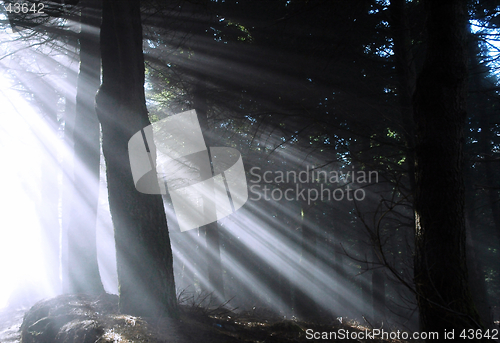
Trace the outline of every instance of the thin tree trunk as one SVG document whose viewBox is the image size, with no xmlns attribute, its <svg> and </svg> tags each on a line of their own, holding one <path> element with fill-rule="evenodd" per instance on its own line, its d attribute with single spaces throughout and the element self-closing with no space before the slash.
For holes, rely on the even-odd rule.
<svg viewBox="0 0 500 343">
<path fill-rule="evenodd" d="M 392 0 L 390 7 L 390 25 L 394 39 L 394 56 L 399 90 L 398 95 L 400 103 L 400 121 L 403 134 L 406 143 L 407 153 L 406 155 L 409 181 L 410 192 L 413 192 L 415 187 L 415 163 L 414 159 L 415 129 L 412 121 L 413 111 L 411 100 L 415 90 L 416 78 L 416 73 L 415 62 L 412 50 L 412 39 L 408 22 L 407 5 L 405 0 Z"/>
<path fill-rule="evenodd" d="M 387 311 L 385 289 L 385 269 L 376 264 L 380 261 L 379 260 L 375 251 L 375 249 L 372 249 L 372 256 L 371 258 L 374 263 L 372 267 L 372 296 L 373 316 L 373 320 L 372 324 L 376 327 L 382 327 L 386 320 L 387 315 Z"/>
<path fill-rule="evenodd" d="M 341 223 L 333 223 L 331 230 L 331 243 L 333 246 L 333 270 L 338 286 L 335 293 L 334 298 L 335 302 L 338 306 L 333 309 L 334 315 L 339 316 L 345 316 L 345 312 L 346 300 L 342 291 L 343 287 L 347 284 L 349 277 L 347 272 L 344 266 L 344 261 L 343 257 L 345 253 L 343 248 L 341 244 Z"/>
<path fill-rule="evenodd" d="M 498 188 L 499 187 L 497 170 L 498 166 L 493 165 L 496 162 L 486 161 L 482 165 L 485 173 L 486 183 L 489 188 L 486 191 L 488 198 L 489 205 L 491 209 L 492 217 L 495 229 L 497 241 L 500 242 L 500 200 Z M 492 151 L 494 149 L 492 145 L 493 136 L 485 109 L 481 109 L 480 118 L 480 125 L 481 129 L 480 142 L 482 152 L 489 155 Z"/>
<path fill-rule="evenodd" d="M 478 190 L 475 189 L 474 180 L 478 180 L 474 172 L 474 168 L 469 164 L 467 169 L 466 186 L 466 229 L 467 235 L 466 242 L 468 250 L 467 261 L 467 265 L 469 269 L 469 280 L 473 299 L 484 323 L 488 328 L 492 328 L 493 322 L 490 309 L 484 269 L 478 254 L 476 239 L 482 230 L 482 225 L 477 225 L 478 221 L 475 210 L 477 206 L 476 202 Z M 487 93 L 481 92 L 483 88 L 483 82 L 490 72 L 488 67 L 480 63 L 478 56 L 480 52 L 478 39 L 473 34 L 469 32 L 469 40 L 468 44 L 470 63 L 470 89 L 472 93 L 470 97 L 471 101 L 469 108 L 473 115 L 479 119 L 479 126 L 481 129 L 478 140 L 481 153 L 490 154 L 493 148 L 492 144 L 493 138 L 488 113 L 491 105 Z M 498 200 L 498 191 L 494 189 L 487 189 L 486 191 L 492 212 L 493 220 L 496 227 L 496 239 L 500 238 L 500 210 Z M 488 186 L 494 185 L 496 181 L 494 177 L 495 173 L 491 162 L 486 161 L 480 165 L 479 171 L 483 167 L 485 181 Z"/>
<path fill-rule="evenodd" d="M 65 94 L 64 125 L 64 143 L 67 148 L 62 163 L 63 167 L 62 192 L 61 198 L 62 216 L 61 253 L 62 281 L 62 287 L 63 293 L 69 293 L 68 257 L 68 233 L 72 215 L 72 199 L 74 191 L 74 182 L 73 178 L 74 162 L 74 157 L 72 152 L 74 144 L 73 137 L 76 109 L 76 99 L 73 93 L 69 91 L 69 94 Z M 78 73 L 69 69 L 67 72 L 67 83 L 74 86 L 73 90 L 77 88 Z"/>
<path fill-rule="evenodd" d="M 478 249 L 475 245 L 472 231 L 478 228 L 472 228 L 470 224 L 467 227 L 466 241 L 467 251 L 467 265 L 469 272 L 469 282 L 473 299 L 484 324 L 488 329 L 493 329 L 494 327 L 488 295 L 487 286 L 485 281 L 486 277 L 483 265 L 477 254 Z M 472 219 L 467 222 L 473 223 Z M 468 216 L 470 219 L 471 215 Z"/>
<path fill-rule="evenodd" d="M 68 292 L 75 293 L 99 294 L 105 292 L 99 273 L 96 242 L 96 229 L 99 192 L 100 158 L 100 128 L 94 105 L 95 96 L 100 84 L 100 68 L 99 37 L 95 32 L 100 23 L 100 12 L 101 0 L 87 0 L 82 2 L 81 25 L 81 31 L 79 36 L 80 50 L 80 70 L 77 83 L 76 108 L 76 114 L 73 134 L 74 146 L 74 182 L 72 202 L 72 210 L 68 227 Z"/>
<path fill-rule="evenodd" d="M 220 302 L 224 301 L 224 291 L 222 267 L 220 251 L 219 232 L 218 222 L 215 221 L 200 228 L 200 232 L 205 236 L 206 244 L 206 256 L 208 280 L 209 284 L 209 291 L 214 293 L 214 300 Z M 196 110 L 207 148 L 208 150 L 211 145 L 211 131 L 208 122 L 208 112 L 207 93 L 205 76 L 199 74 L 194 90 L 194 107 Z M 212 167 L 200 166 L 201 175 L 201 180 L 210 179 L 213 175 Z M 215 209 L 205 202 L 204 209 L 205 213 L 215 213 Z M 212 192 L 212 195 L 206 193 L 205 196 L 213 197 L 216 194 Z"/>
<path fill-rule="evenodd" d="M 59 253 L 60 233 L 58 209 L 59 195 L 58 175 L 59 169 L 57 158 L 57 152 L 54 148 L 45 152 L 52 157 L 43 160 L 41 168 L 41 192 L 38 207 L 41 219 L 42 235 L 42 244 L 44 251 L 46 275 L 50 291 L 54 294 L 60 294 L 62 290 L 62 286 L 59 275 L 60 267 Z M 44 111 L 48 118 L 48 124 L 52 131 L 53 136 L 57 133 L 56 124 L 57 122 L 55 110 L 57 104 L 55 90 L 51 90 L 53 94 L 50 98 L 50 108 Z M 49 98 L 44 94 L 44 101 L 49 101 Z"/>
<path fill-rule="evenodd" d="M 41 142 L 44 146 L 47 157 L 42 161 L 41 170 L 41 191 L 37 206 L 42 231 L 41 238 L 41 245 L 44 250 L 44 263 L 46 274 L 48 287 L 51 293 L 57 295 L 61 293 L 62 289 L 62 284 L 60 278 L 60 261 L 59 257 L 60 245 L 60 236 L 59 215 L 58 211 L 59 203 L 59 188 L 58 175 L 60 171 L 60 167 L 58 159 L 58 148 L 50 140 L 47 142 Z M 58 130 L 57 109 L 57 104 L 59 100 L 59 95 L 54 88 L 49 85 L 45 80 L 38 75 L 35 75 L 26 86 L 34 95 L 35 100 L 46 120 L 47 126 L 50 131 L 50 135 L 56 138 Z"/>
<path fill-rule="evenodd" d="M 300 201 L 302 214 L 301 219 L 301 227 L 302 231 L 301 242 L 301 257 L 300 261 L 304 270 L 310 273 L 312 275 L 301 275 L 300 278 L 307 278 L 307 282 L 314 284 L 316 283 L 314 272 L 317 266 L 317 235 L 310 223 L 311 223 L 310 216 L 314 213 L 313 208 L 314 204 L 309 204 L 304 201 Z M 305 291 L 299 287 L 297 287 L 296 302 L 297 311 L 299 316 L 309 319 L 318 316 L 318 307 L 314 299 Z"/>
<path fill-rule="evenodd" d="M 412 37 L 409 22 L 408 3 L 404 0 L 392 0 L 390 6 L 390 27 L 393 35 L 394 43 L 394 59 L 398 85 L 399 90 L 398 95 L 400 107 L 400 120 L 402 132 L 406 145 L 406 165 L 408 176 L 408 193 L 411 197 L 415 191 L 415 156 L 414 152 L 415 144 L 415 127 L 413 121 L 413 115 L 412 98 L 415 91 L 416 83 L 416 64 L 413 49 Z M 414 237 L 415 233 L 415 221 L 413 216 L 413 220 L 408 222 L 408 230 L 402 233 L 402 248 L 397 248 L 397 240 L 395 240 L 395 249 L 401 249 L 401 255 L 402 261 L 411 261 L 412 257 L 412 249 L 408 249 L 405 237 Z M 414 299 L 414 295 L 404 285 L 401 290 L 402 294 L 400 298 Z"/>
</svg>

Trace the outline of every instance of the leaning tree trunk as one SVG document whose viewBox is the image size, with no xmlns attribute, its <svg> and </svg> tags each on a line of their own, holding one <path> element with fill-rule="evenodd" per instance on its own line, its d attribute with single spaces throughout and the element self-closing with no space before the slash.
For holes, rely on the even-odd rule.
<svg viewBox="0 0 500 343">
<path fill-rule="evenodd" d="M 87 0 L 82 2 L 81 25 L 81 31 L 79 35 L 80 55 L 80 69 L 77 84 L 76 107 L 76 114 L 73 132 L 74 146 L 74 174 L 72 204 L 68 227 L 67 268 L 67 287 L 66 292 L 75 293 L 99 294 L 104 292 L 98 268 L 96 241 L 96 229 L 99 189 L 100 155 L 100 131 L 99 122 L 95 112 L 94 99 L 100 83 L 100 73 L 101 69 L 99 49 L 99 37 L 95 31 L 100 22 L 100 10 L 101 0 Z"/>
<path fill-rule="evenodd" d="M 416 128 L 416 179 L 415 202 L 416 231 L 415 280 L 422 332 L 436 331 L 440 332 L 482 327 L 479 316 L 473 303 L 468 285 L 465 250 L 465 237 L 463 157 L 464 127 L 466 116 L 465 104 L 467 84 L 466 80 L 467 68 L 466 35 L 467 9 L 465 0 L 452 0 L 434 1 L 428 0 L 423 2 L 426 7 L 427 52 L 422 72 L 418 77 L 414 102 L 414 117 Z"/>
<path fill-rule="evenodd" d="M 172 253 L 163 202 L 160 195 L 151 195 L 139 193 L 134 186 L 128 154 L 128 142 L 132 135 L 150 124 L 145 102 L 144 87 L 144 58 L 142 50 L 142 31 L 139 2 L 134 0 L 104 0 L 103 4 L 100 42 L 102 63 L 102 85 L 96 98 L 97 112 L 102 128 L 102 142 L 106 165 L 110 207 L 115 233 L 120 302 L 119 306 L 122 313 L 144 316 L 177 315 L 177 307 L 173 271 Z"/>
</svg>

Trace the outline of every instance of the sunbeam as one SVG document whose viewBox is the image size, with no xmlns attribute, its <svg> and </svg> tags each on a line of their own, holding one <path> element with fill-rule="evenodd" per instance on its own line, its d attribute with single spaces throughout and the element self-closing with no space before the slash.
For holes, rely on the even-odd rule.
<svg viewBox="0 0 500 343">
<path fill-rule="evenodd" d="M 2 106 L 1 113 L 2 119 L 0 141 L 0 150 L 2 165 L 0 172 L 0 178 L 2 182 L 1 213 L 0 218 L 2 231 L 0 255 L 3 262 L 0 267 L 2 278 L 0 294 L 0 306 L 7 306 L 10 302 L 27 297 L 32 292 L 36 293 L 35 297 L 48 294 L 47 289 L 48 285 L 45 279 L 44 247 L 40 245 L 42 238 L 41 228 L 35 201 L 36 193 L 38 188 L 40 173 L 39 167 L 45 154 L 33 134 L 33 126 L 43 127 L 44 123 L 21 95 L 13 89 L 10 80 L 1 77 L 0 94 Z"/>
</svg>

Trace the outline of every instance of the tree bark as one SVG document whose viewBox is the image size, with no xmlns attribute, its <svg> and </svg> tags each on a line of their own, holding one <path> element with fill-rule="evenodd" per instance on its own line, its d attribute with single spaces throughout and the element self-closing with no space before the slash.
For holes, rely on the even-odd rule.
<svg viewBox="0 0 500 343">
<path fill-rule="evenodd" d="M 371 300 L 372 304 L 373 312 L 372 316 L 373 320 L 372 324 L 376 327 L 382 327 L 386 323 L 387 315 L 386 295 L 385 276 L 385 271 L 384 267 L 378 265 L 379 259 L 375 251 L 376 247 L 372 247 L 372 254 L 371 258 L 372 262 L 372 273 L 371 277 L 372 291 Z"/>
<path fill-rule="evenodd" d="M 467 245 L 468 251 L 467 264 L 470 271 L 469 277 L 473 299 L 484 324 L 489 328 L 493 328 L 493 321 L 490 308 L 483 264 L 479 255 L 481 243 L 478 239 L 484 230 L 484 226 L 478 223 L 482 222 L 477 217 L 477 209 L 482 207 L 476 203 L 479 194 L 486 192 L 495 226 L 496 238 L 500 238 L 500 207 L 498 201 L 498 191 L 492 187 L 486 190 L 478 191 L 475 184 L 478 181 L 481 185 L 484 181 L 490 187 L 496 184 L 495 176 L 496 172 L 491 162 L 486 161 L 474 169 L 469 162 L 466 177 L 466 215 Z M 470 103 L 468 108 L 471 113 L 470 117 L 477 118 L 480 131 L 478 139 L 479 152 L 489 155 L 493 149 L 493 133 L 491 129 L 492 102 L 489 93 L 482 91 L 487 88 L 485 81 L 491 70 L 480 61 L 479 55 L 481 52 L 478 38 L 469 31 L 468 47 L 470 68 Z M 475 171 L 485 178 L 479 181 Z M 471 156 L 477 157 L 476 152 Z"/>
<path fill-rule="evenodd" d="M 59 251 L 60 241 L 60 233 L 58 209 L 59 195 L 58 175 L 60 171 L 60 167 L 57 157 L 57 147 L 47 142 L 48 146 L 46 152 L 50 157 L 43 160 L 41 168 L 41 189 L 39 203 L 37 204 L 42 232 L 41 239 L 42 246 L 44 250 L 45 266 L 48 287 L 50 292 L 55 295 L 61 294 L 62 286 L 59 275 L 60 269 Z M 47 83 L 34 78 L 31 82 L 35 96 L 40 105 L 41 109 L 47 120 L 47 124 L 52 135 L 56 136 L 58 128 L 57 117 L 57 109 L 58 95 L 55 89 L 49 87 Z"/>
<path fill-rule="evenodd" d="M 81 25 L 81 31 L 79 36 L 80 52 L 80 69 L 77 84 L 76 107 L 76 114 L 73 134 L 74 144 L 74 176 L 72 204 L 72 210 L 68 227 L 68 275 L 67 293 L 84 293 L 96 295 L 104 292 L 99 272 L 97 256 L 96 237 L 96 229 L 99 189 L 100 161 L 100 128 L 94 105 L 95 96 L 100 84 L 100 69 L 99 38 L 95 31 L 100 22 L 100 0 L 87 0 L 82 2 Z"/>
<path fill-rule="evenodd" d="M 29 74 L 29 82 L 22 84 L 32 94 L 36 105 L 40 109 L 40 114 L 44 116 L 48 130 L 46 134 L 37 137 L 42 145 L 46 156 L 42 161 L 40 169 L 40 192 L 37 198 L 36 208 L 40 222 L 41 234 L 41 239 L 40 243 L 44 250 L 44 263 L 48 294 L 55 295 L 59 295 L 62 290 L 62 284 L 60 278 L 60 261 L 59 257 L 60 245 L 60 232 L 58 206 L 59 206 L 59 188 L 58 176 L 60 172 L 60 164 L 58 160 L 59 149 L 53 140 L 48 137 L 56 137 L 59 129 L 57 105 L 60 96 L 56 89 L 49 84 L 46 79 L 39 75 L 34 74 Z M 50 66 L 52 71 L 57 68 L 57 64 L 55 63 Z"/>
<path fill-rule="evenodd" d="M 414 126 L 412 122 L 412 105 L 411 100 L 415 90 L 416 76 L 415 58 L 412 51 L 412 39 L 408 21 L 407 7 L 406 0 L 392 0 L 390 7 L 390 25 L 394 38 L 394 60 L 396 69 L 398 86 L 399 90 L 398 96 L 400 103 L 400 116 L 399 120 L 406 144 L 407 154 L 406 153 L 410 192 L 414 192 L 415 184 L 415 172 L 414 168 L 415 164 L 413 151 L 415 142 L 415 138 Z"/>
<path fill-rule="evenodd" d="M 305 200 L 300 200 L 301 218 L 301 236 L 300 249 L 301 253 L 300 258 L 300 263 L 303 267 L 304 271 L 309 271 L 311 275 L 301 275 L 301 277 L 306 277 L 311 284 L 316 284 L 315 271 L 317 267 L 317 235 L 313 227 L 311 227 L 311 218 L 314 212 L 314 204 L 308 204 Z M 296 300 L 295 305 L 298 316 L 303 319 L 311 319 L 319 316 L 318 305 L 309 293 L 303 290 L 298 284 L 296 290 Z"/>
<path fill-rule="evenodd" d="M 219 302 L 224 302 L 224 289 L 222 267 L 220 250 L 219 226 L 217 220 L 204 226 L 199 229 L 201 233 L 205 236 L 206 244 L 206 255 L 208 283 L 208 291 L 213 292 L 213 296 L 211 300 Z M 199 121 L 208 151 L 211 145 L 211 131 L 208 122 L 208 108 L 207 97 L 206 76 L 199 74 L 194 87 L 193 96 L 194 109 L 196 109 Z M 201 180 L 205 180 L 214 177 L 211 165 L 209 169 L 204 166 L 200 166 Z M 215 209 L 205 203 L 204 210 L 208 213 L 215 212 Z M 213 190 L 212 195 L 206 194 L 203 196 L 214 196 Z"/>
<path fill-rule="evenodd" d="M 481 321 L 473 303 L 468 284 L 465 250 L 464 184 L 463 163 L 464 126 L 466 115 L 465 105 L 467 85 L 466 79 L 467 69 L 466 35 L 467 9 L 465 0 L 434 1 L 428 0 L 423 2 L 426 8 L 427 51 L 422 72 L 418 76 L 414 104 L 414 119 L 416 127 L 416 177 L 415 206 L 416 228 L 415 283 L 422 331 L 436 331 L 442 334 L 446 330 L 478 329 L 482 327 Z"/>
<path fill-rule="evenodd" d="M 145 102 L 144 85 L 144 58 L 142 48 L 142 31 L 140 11 L 140 3 L 134 0 L 104 0 L 103 4 L 100 42 L 102 61 L 102 84 L 96 98 L 97 113 L 102 127 L 102 137 L 103 151 L 106 162 L 110 209 L 114 226 L 120 299 L 119 306 L 121 312 L 133 315 L 156 317 L 165 315 L 178 316 L 174 282 L 172 253 L 163 202 L 160 195 L 142 194 L 135 189 L 128 157 L 128 142 L 132 135 L 150 124 Z"/>
<path fill-rule="evenodd" d="M 73 146 L 74 146 L 73 136 L 76 112 L 76 98 L 71 90 L 77 89 L 78 71 L 74 71 L 70 69 L 67 73 L 66 83 L 71 86 L 68 90 L 67 94 L 64 94 L 65 98 L 64 119 L 64 143 L 67 148 L 63 158 L 62 167 L 63 171 L 61 203 L 62 210 L 61 247 L 62 288 L 63 293 L 69 293 L 68 256 L 68 234 L 70 222 L 72 221 L 72 200 L 75 186 L 73 178 L 74 162 Z M 74 43 L 75 47 L 78 44 Z"/>
</svg>

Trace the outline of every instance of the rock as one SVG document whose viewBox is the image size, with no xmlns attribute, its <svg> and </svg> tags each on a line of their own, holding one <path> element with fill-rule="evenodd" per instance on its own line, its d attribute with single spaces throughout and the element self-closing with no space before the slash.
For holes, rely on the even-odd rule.
<svg viewBox="0 0 500 343">
<path fill-rule="evenodd" d="M 95 343 L 104 333 L 104 329 L 97 321 L 93 320 L 74 320 L 68 323 L 67 323 L 60 328 L 55 338 L 56 342 L 67 343 L 79 342 L 84 343 Z"/>
<path fill-rule="evenodd" d="M 149 332 L 146 322 L 139 318 L 120 314 L 118 310 L 118 297 L 110 294 L 104 294 L 98 297 L 94 297 L 86 295 L 64 295 L 48 300 L 38 302 L 26 313 L 21 328 L 21 343 L 100 343 L 120 341 L 121 342 L 147 342 L 152 343 L 156 342 Z"/>
</svg>

